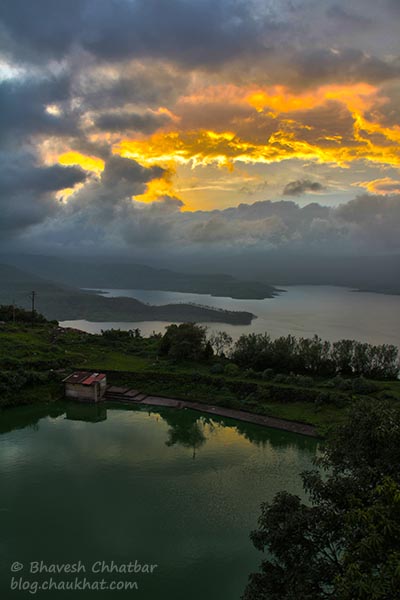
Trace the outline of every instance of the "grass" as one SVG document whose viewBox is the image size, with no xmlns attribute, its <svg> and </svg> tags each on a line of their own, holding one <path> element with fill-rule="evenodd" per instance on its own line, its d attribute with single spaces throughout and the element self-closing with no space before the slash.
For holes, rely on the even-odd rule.
<svg viewBox="0 0 400 600">
<path fill-rule="evenodd" d="M 256 374 L 246 377 L 240 372 L 236 378 L 210 372 L 211 365 L 194 363 L 175 364 L 157 356 L 158 340 L 149 338 L 131 341 L 128 345 L 105 340 L 102 336 L 92 335 L 74 330 L 63 330 L 51 324 L 37 325 L 0 325 L 0 371 L 25 374 L 31 372 L 46 374 L 46 379 L 41 383 L 27 384 L 18 389 L 12 389 L 8 398 L 3 398 L 0 391 L 0 406 L 40 402 L 49 402 L 62 398 L 61 379 L 73 369 L 107 371 L 110 383 L 134 387 L 148 394 L 168 396 L 214 404 L 311 424 L 323 433 L 333 424 L 343 420 L 350 400 L 363 397 L 362 395 L 326 388 L 327 380 L 315 379 L 312 386 L 308 387 L 264 380 Z M 400 402 L 400 381 L 374 382 L 377 388 L 375 392 L 368 395 L 380 400 L 385 398 L 394 403 Z M 333 401 L 318 403 L 318 395 L 328 392 L 333 396 Z"/>
</svg>

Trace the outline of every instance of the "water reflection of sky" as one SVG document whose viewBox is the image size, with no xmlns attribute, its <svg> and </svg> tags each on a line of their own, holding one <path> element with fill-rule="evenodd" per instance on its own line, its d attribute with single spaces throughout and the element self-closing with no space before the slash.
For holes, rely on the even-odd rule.
<svg viewBox="0 0 400 600">
<path fill-rule="evenodd" d="M 180 589 L 191 589 L 193 600 L 204 598 L 204 581 L 213 580 L 213 587 L 206 596 L 212 599 L 240 597 L 248 572 L 260 561 L 249 541 L 249 532 L 256 524 L 260 504 L 283 488 L 302 495 L 299 472 L 309 467 L 317 448 L 316 440 L 288 433 L 201 414 L 196 411 L 109 409 L 105 419 L 94 423 L 98 415 L 86 415 L 87 421 L 77 411 L 75 420 L 62 405 L 52 407 L 52 416 L 46 415 L 45 409 L 15 409 L 7 412 L 0 437 L 0 475 L 2 483 L 2 497 L 0 503 L 0 525 L 2 532 L 0 551 L 0 583 L 8 583 L 8 572 L 4 577 L 2 569 L 11 555 L 22 562 L 39 558 L 53 562 L 80 558 L 84 560 L 108 558 L 123 561 L 138 557 L 164 566 L 157 579 L 146 584 L 140 596 L 145 600 L 163 597 L 179 598 Z"/>
</svg>

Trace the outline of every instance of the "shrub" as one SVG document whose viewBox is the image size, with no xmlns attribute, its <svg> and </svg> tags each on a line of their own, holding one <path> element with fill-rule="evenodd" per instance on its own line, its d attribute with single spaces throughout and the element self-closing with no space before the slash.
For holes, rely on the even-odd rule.
<svg viewBox="0 0 400 600">
<path fill-rule="evenodd" d="M 219 363 L 214 363 L 210 368 L 210 373 L 214 374 L 215 375 L 220 375 L 224 373 L 224 369 L 223 365 Z"/>
<path fill-rule="evenodd" d="M 270 368 L 266 368 L 262 373 L 262 378 L 269 381 L 273 379 L 274 377 L 274 370 Z"/>
<path fill-rule="evenodd" d="M 240 371 L 239 367 L 235 364 L 234 363 L 230 363 L 226 365 L 224 369 L 224 374 L 229 377 L 235 377 L 239 375 Z"/>
<path fill-rule="evenodd" d="M 282 374 L 276 374 L 273 379 L 274 382 L 276 383 L 285 384 L 292 383 L 292 378 L 289 376 Z"/>
<path fill-rule="evenodd" d="M 303 387 L 310 387 L 314 386 L 314 379 L 311 377 L 307 376 L 297 375 L 295 380 L 297 384 Z"/>
<path fill-rule="evenodd" d="M 352 389 L 354 393 L 363 394 L 368 394 L 373 393 L 379 391 L 378 386 L 374 383 L 365 379 L 364 377 L 360 377 L 352 380 Z"/>
<path fill-rule="evenodd" d="M 250 368 L 249 368 L 244 371 L 244 376 L 247 378 L 252 378 L 256 377 L 256 373 L 254 369 Z"/>
</svg>

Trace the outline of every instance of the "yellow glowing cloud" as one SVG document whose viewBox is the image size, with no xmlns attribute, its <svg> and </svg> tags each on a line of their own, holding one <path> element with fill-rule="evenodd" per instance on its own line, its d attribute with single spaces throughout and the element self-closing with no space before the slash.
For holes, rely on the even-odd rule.
<svg viewBox="0 0 400 600">
<path fill-rule="evenodd" d="M 99 175 L 104 169 L 104 161 L 98 157 L 94 156 L 85 155 L 75 151 L 69 151 L 58 156 L 57 159 L 59 163 L 65 166 L 79 166 L 83 169 L 87 171 L 91 171 Z"/>
<path fill-rule="evenodd" d="M 341 142 L 340 136 L 327 136 L 321 146 L 321 138 L 316 135 L 315 140 L 302 139 L 301 132 L 293 131 L 287 127 L 279 128 L 269 136 L 265 143 L 258 143 L 242 139 L 229 132 L 220 133 L 205 131 L 175 132 L 163 134 L 156 134 L 145 140 L 126 140 L 115 146 L 114 151 L 122 156 L 133 159 L 142 165 L 147 167 L 157 164 L 190 164 L 194 167 L 213 164 L 228 167 L 237 162 L 248 164 L 278 162 L 289 159 L 314 160 L 321 163 L 334 163 L 344 166 L 351 161 L 364 159 L 372 162 L 389 164 L 393 166 L 400 166 L 400 159 L 397 137 L 400 141 L 400 132 L 393 129 L 389 130 L 378 125 L 369 123 L 359 114 L 355 119 L 353 140 L 347 145 Z M 369 136 L 377 136 L 378 133 L 382 139 L 369 139 Z"/>
<path fill-rule="evenodd" d="M 166 196 L 175 196 L 173 176 L 179 166 L 188 166 L 192 168 L 212 166 L 232 169 L 238 162 L 247 165 L 278 163 L 285 160 L 296 159 L 346 167 L 357 160 L 400 167 L 400 127 L 382 125 L 379 121 L 380 110 L 387 100 L 378 87 L 360 82 L 352 85 L 325 85 L 309 91 L 294 92 L 283 86 L 241 87 L 231 84 L 197 88 L 189 95 L 181 97 L 171 111 L 163 106 L 154 112 L 167 113 L 170 118 L 169 124 L 149 137 L 139 134 L 132 139 L 123 139 L 103 133 L 115 154 L 134 160 L 144 167 L 159 165 L 167 169 L 166 174 L 149 182 L 144 193 L 133 198 L 138 201 L 147 203 L 156 201 Z M 70 151 L 56 156 L 56 160 L 63 165 L 77 165 L 98 175 L 104 170 L 104 161 L 97 157 Z M 374 193 L 384 193 L 385 184 L 395 183 L 386 179 L 358 184 Z M 197 188 L 207 190 L 207 176 L 201 171 L 201 178 L 206 185 Z M 311 112 L 320 107 L 327 107 L 325 123 L 325 111 Z M 72 191 L 63 192 L 63 199 Z"/>
<path fill-rule="evenodd" d="M 257 119 L 265 119 L 265 114 L 271 117 L 272 130 L 266 138 L 262 139 L 262 120 L 257 142 L 251 133 L 240 136 L 229 130 L 216 131 L 208 129 L 178 130 L 157 133 L 146 139 L 123 140 L 114 146 L 114 152 L 135 160 L 144 166 L 161 165 L 189 165 L 193 167 L 211 165 L 232 168 L 233 164 L 239 162 L 250 164 L 278 162 L 295 158 L 345 166 L 355 160 L 363 160 L 395 166 L 400 166 L 398 147 L 400 140 L 400 130 L 399 126 L 385 127 L 364 115 L 373 107 L 379 107 L 387 101 L 384 97 L 380 97 L 378 88 L 364 82 L 351 85 L 326 85 L 309 92 L 296 94 L 279 85 L 251 91 L 232 86 L 215 86 L 180 99 L 179 105 L 192 105 L 207 101 L 212 112 L 212 104 L 225 101 L 233 105 L 245 104 L 256 110 L 251 121 L 257 133 Z M 329 134 L 302 122 L 297 115 L 323 105 L 330 101 L 338 102 L 346 108 L 354 126 L 345 134 L 349 139 L 344 139 L 341 131 L 334 132 L 335 123 L 330 122 Z"/>
<path fill-rule="evenodd" d="M 153 179 L 147 183 L 145 192 L 143 194 L 134 196 L 133 199 L 137 201 L 145 203 L 149 203 L 157 201 L 166 196 L 175 196 L 172 183 L 168 174 L 163 178 Z"/>
</svg>

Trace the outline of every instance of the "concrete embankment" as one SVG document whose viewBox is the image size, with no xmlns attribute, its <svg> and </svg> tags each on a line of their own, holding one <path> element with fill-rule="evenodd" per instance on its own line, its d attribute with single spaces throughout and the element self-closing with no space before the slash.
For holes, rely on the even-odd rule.
<svg viewBox="0 0 400 600">
<path fill-rule="evenodd" d="M 127 404 L 135 404 L 157 406 L 169 408 L 197 410 L 201 412 L 234 419 L 259 425 L 287 431 L 313 437 L 318 437 L 316 428 L 311 425 L 304 423 L 291 421 L 279 418 L 261 415 L 245 411 L 227 408 L 196 402 L 166 397 L 147 395 L 136 390 L 114 386 L 109 386 L 105 398 L 108 401 L 117 402 Z"/>
</svg>

